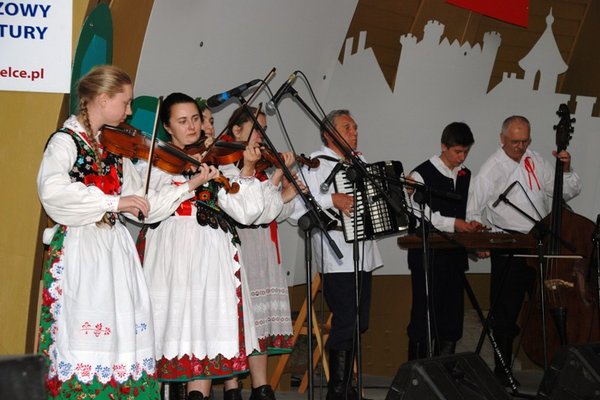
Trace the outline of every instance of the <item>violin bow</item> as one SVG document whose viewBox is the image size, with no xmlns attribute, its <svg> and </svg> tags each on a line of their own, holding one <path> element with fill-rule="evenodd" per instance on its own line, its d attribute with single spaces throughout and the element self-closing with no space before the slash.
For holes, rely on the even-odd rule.
<svg viewBox="0 0 600 400">
<path fill-rule="evenodd" d="M 253 126 L 252 124 L 252 129 L 249 136 L 247 141 L 249 142 L 258 124 L 257 120 L 259 115 L 260 115 L 263 103 L 261 102 L 256 109 L 256 111 L 254 115 Z"/>
<path fill-rule="evenodd" d="M 159 114 L 162 103 L 163 97 L 159 95 L 156 109 L 152 135 L 151 142 L 149 149 L 148 161 L 148 167 L 146 173 L 144 188 L 144 197 L 147 198 L 148 193 L 152 167 L 152 161 L 154 156 L 154 152 L 156 144 L 156 140 L 158 129 L 159 118 Z M 144 217 L 140 210 L 138 214 L 138 219 L 143 222 L 144 221 Z"/>
</svg>

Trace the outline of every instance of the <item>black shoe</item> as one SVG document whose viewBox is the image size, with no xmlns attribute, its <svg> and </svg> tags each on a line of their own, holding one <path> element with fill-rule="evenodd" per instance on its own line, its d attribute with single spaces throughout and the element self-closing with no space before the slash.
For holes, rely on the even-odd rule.
<svg viewBox="0 0 600 400">
<path fill-rule="evenodd" d="M 270 385 L 263 385 L 256 388 L 252 388 L 251 393 L 249 400 L 276 400 L 275 395 Z M 241 393 L 240 395 L 240 400 L 241 400 Z"/>
<path fill-rule="evenodd" d="M 161 399 L 167 398 L 173 400 L 186 400 L 187 396 L 186 383 L 184 382 L 163 382 L 161 390 Z"/>
<path fill-rule="evenodd" d="M 187 394 L 187 400 L 203 400 L 208 399 L 208 397 L 204 397 L 202 393 L 199 391 L 195 390 L 190 392 Z"/>
<path fill-rule="evenodd" d="M 326 398 L 326 400 L 358 400 L 359 398 L 356 390 L 352 385 L 352 369 L 354 358 L 352 351 L 346 350 L 329 350 L 329 360 L 330 376 Z"/>
<path fill-rule="evenodd" d="M 438 350 L 438 354 L 441 356 L 447 355 L 451 355 L 455 353 L 456 346 L 456 342 L 454 341 L 440 340 L 439 343 Z"/>
<path fill-rule="evenodd" d="M 224 390 L 224 400 L 242 400 L 242 393 L 241 388 L 233 388 L 235 389 Z"/>
<path fill-rule="evenodd" d="M 427 358 L 428 354 L 427 353 L 427 342 L 423 341 L 417 341 L 409 340 L 408 349 L 408 361 L 419 359 Z"/>
</svg>

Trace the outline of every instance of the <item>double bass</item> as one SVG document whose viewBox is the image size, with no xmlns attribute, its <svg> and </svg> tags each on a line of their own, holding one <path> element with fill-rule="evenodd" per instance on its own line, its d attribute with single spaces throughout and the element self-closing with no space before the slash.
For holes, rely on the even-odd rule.
<svg viewBox="0 0 600 400">
<path fill-rule="evenodd" d="M 556 158 L 555 178 L 551 213 L 542 220 L 542 230 L 547 232 L 544 241 L 546 260 L 542 265 L 537 258 L 532 261 L 534 269 L 542 268 L 544 296 L 539 293 L 540 285 L 537 281 L 534 293 L 526 304 L 522 314 L 522 345 L 525 352 L 532 361 L 541 366 L 547 367 L 547 361 L 552 358 L 558 347 L 569 344 L 584 343 L 600 340 L 599 310 L 596 293 L 598 288 L 594 278 L 593 255 L 594 251 L 592 238 L 595 230 L 595 224 L 590 220 L 570 210 L 563 200 L 563 162 Z M 573 132 L 571 115 L 567 105 L 561 104 L 557 113 L 561 119 L 556 127 L 556 154 L 567 149 Z M 546 347 L 541 339 L 544 337 L 541 298 L 545 298 L 544 307 Z M 566 255 L 579 256 L 571 258 L 552 257 Z"/>
</svg>

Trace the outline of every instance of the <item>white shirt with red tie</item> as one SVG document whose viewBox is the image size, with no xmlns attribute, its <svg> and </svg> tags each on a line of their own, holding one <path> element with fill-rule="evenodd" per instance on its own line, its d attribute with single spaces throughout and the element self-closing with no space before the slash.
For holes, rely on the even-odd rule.
<svg viewBox="0 0 600 400">
<path fill-rule="evenodd" d="M 493 205 L 502 193 L 514 182 L 518 182 L 505 196 L 513 204 L 532 217 L 539 220 L 549 214 L 551 210 L 555 170 L 555 165 L 542 158 L 540 154 L 528 148 L 518 163 L 507 156 L 501 147 L 485 161 L 480 170 L 471 183 L 467 208 L 467 220 L 476 220 L 490 226 L 493 231 L 511 230 L 526 233 L 533 227 L 533 222 L 505 202 L 501 201 L 494 207 Z M 577 196 L 582 188 L 580 177 L 575 173 L 571 166 L 571 171 L 563 174 L 563 198 L 567 201 Z"/>
</svg>

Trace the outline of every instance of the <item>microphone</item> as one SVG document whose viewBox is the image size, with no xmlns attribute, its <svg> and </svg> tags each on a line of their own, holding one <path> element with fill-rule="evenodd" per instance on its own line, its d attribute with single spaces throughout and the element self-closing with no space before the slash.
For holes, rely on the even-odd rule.
<svg viewBox="0 0 600 400">
<path fill-rule="evenodd" d="M 326 193 L 329 189 L 330 186 L 334 179 L 337 172 L 341 170 L 344 166 L 343 164 L 338 162 L 334 167 L 329 175 L 326 179 L 320 186 L 320 190 L 322 193 Z"/>
<path fill-rule="evenodd" d="M 207 105 L 212 108 L 217 107 L 227 101 L 232 97 L 235 97 L 240 95 L 249 88 L 261 82 L 260 78 L 252 80 L 252 81 L 245 83 L 225 92 L 218 94 L 212 96 L 207 99 Z"/>
<path fill-rule="evenodd" d="M 266 103 L 265 108 L 270 115 L 274 114 L 276 110 L 277 106 L 280 101 L 282 96 L 286 93 L 294 82 L 296 78 L 299 71 L 294 71 L 288 78 L 286 82 L 282 85 L 271 99 Z"/>
<path fill-rule="evenodd" d="M 492 208 L 495 208 L 500 202 L 506 198 L 506 196 L 518 182 L 519 181 L 514 181 L 514 182 L 510 184 L 504 192 L 500 195 L 499 196 L 497 200 L 492 204 Z"/>
</svg>

